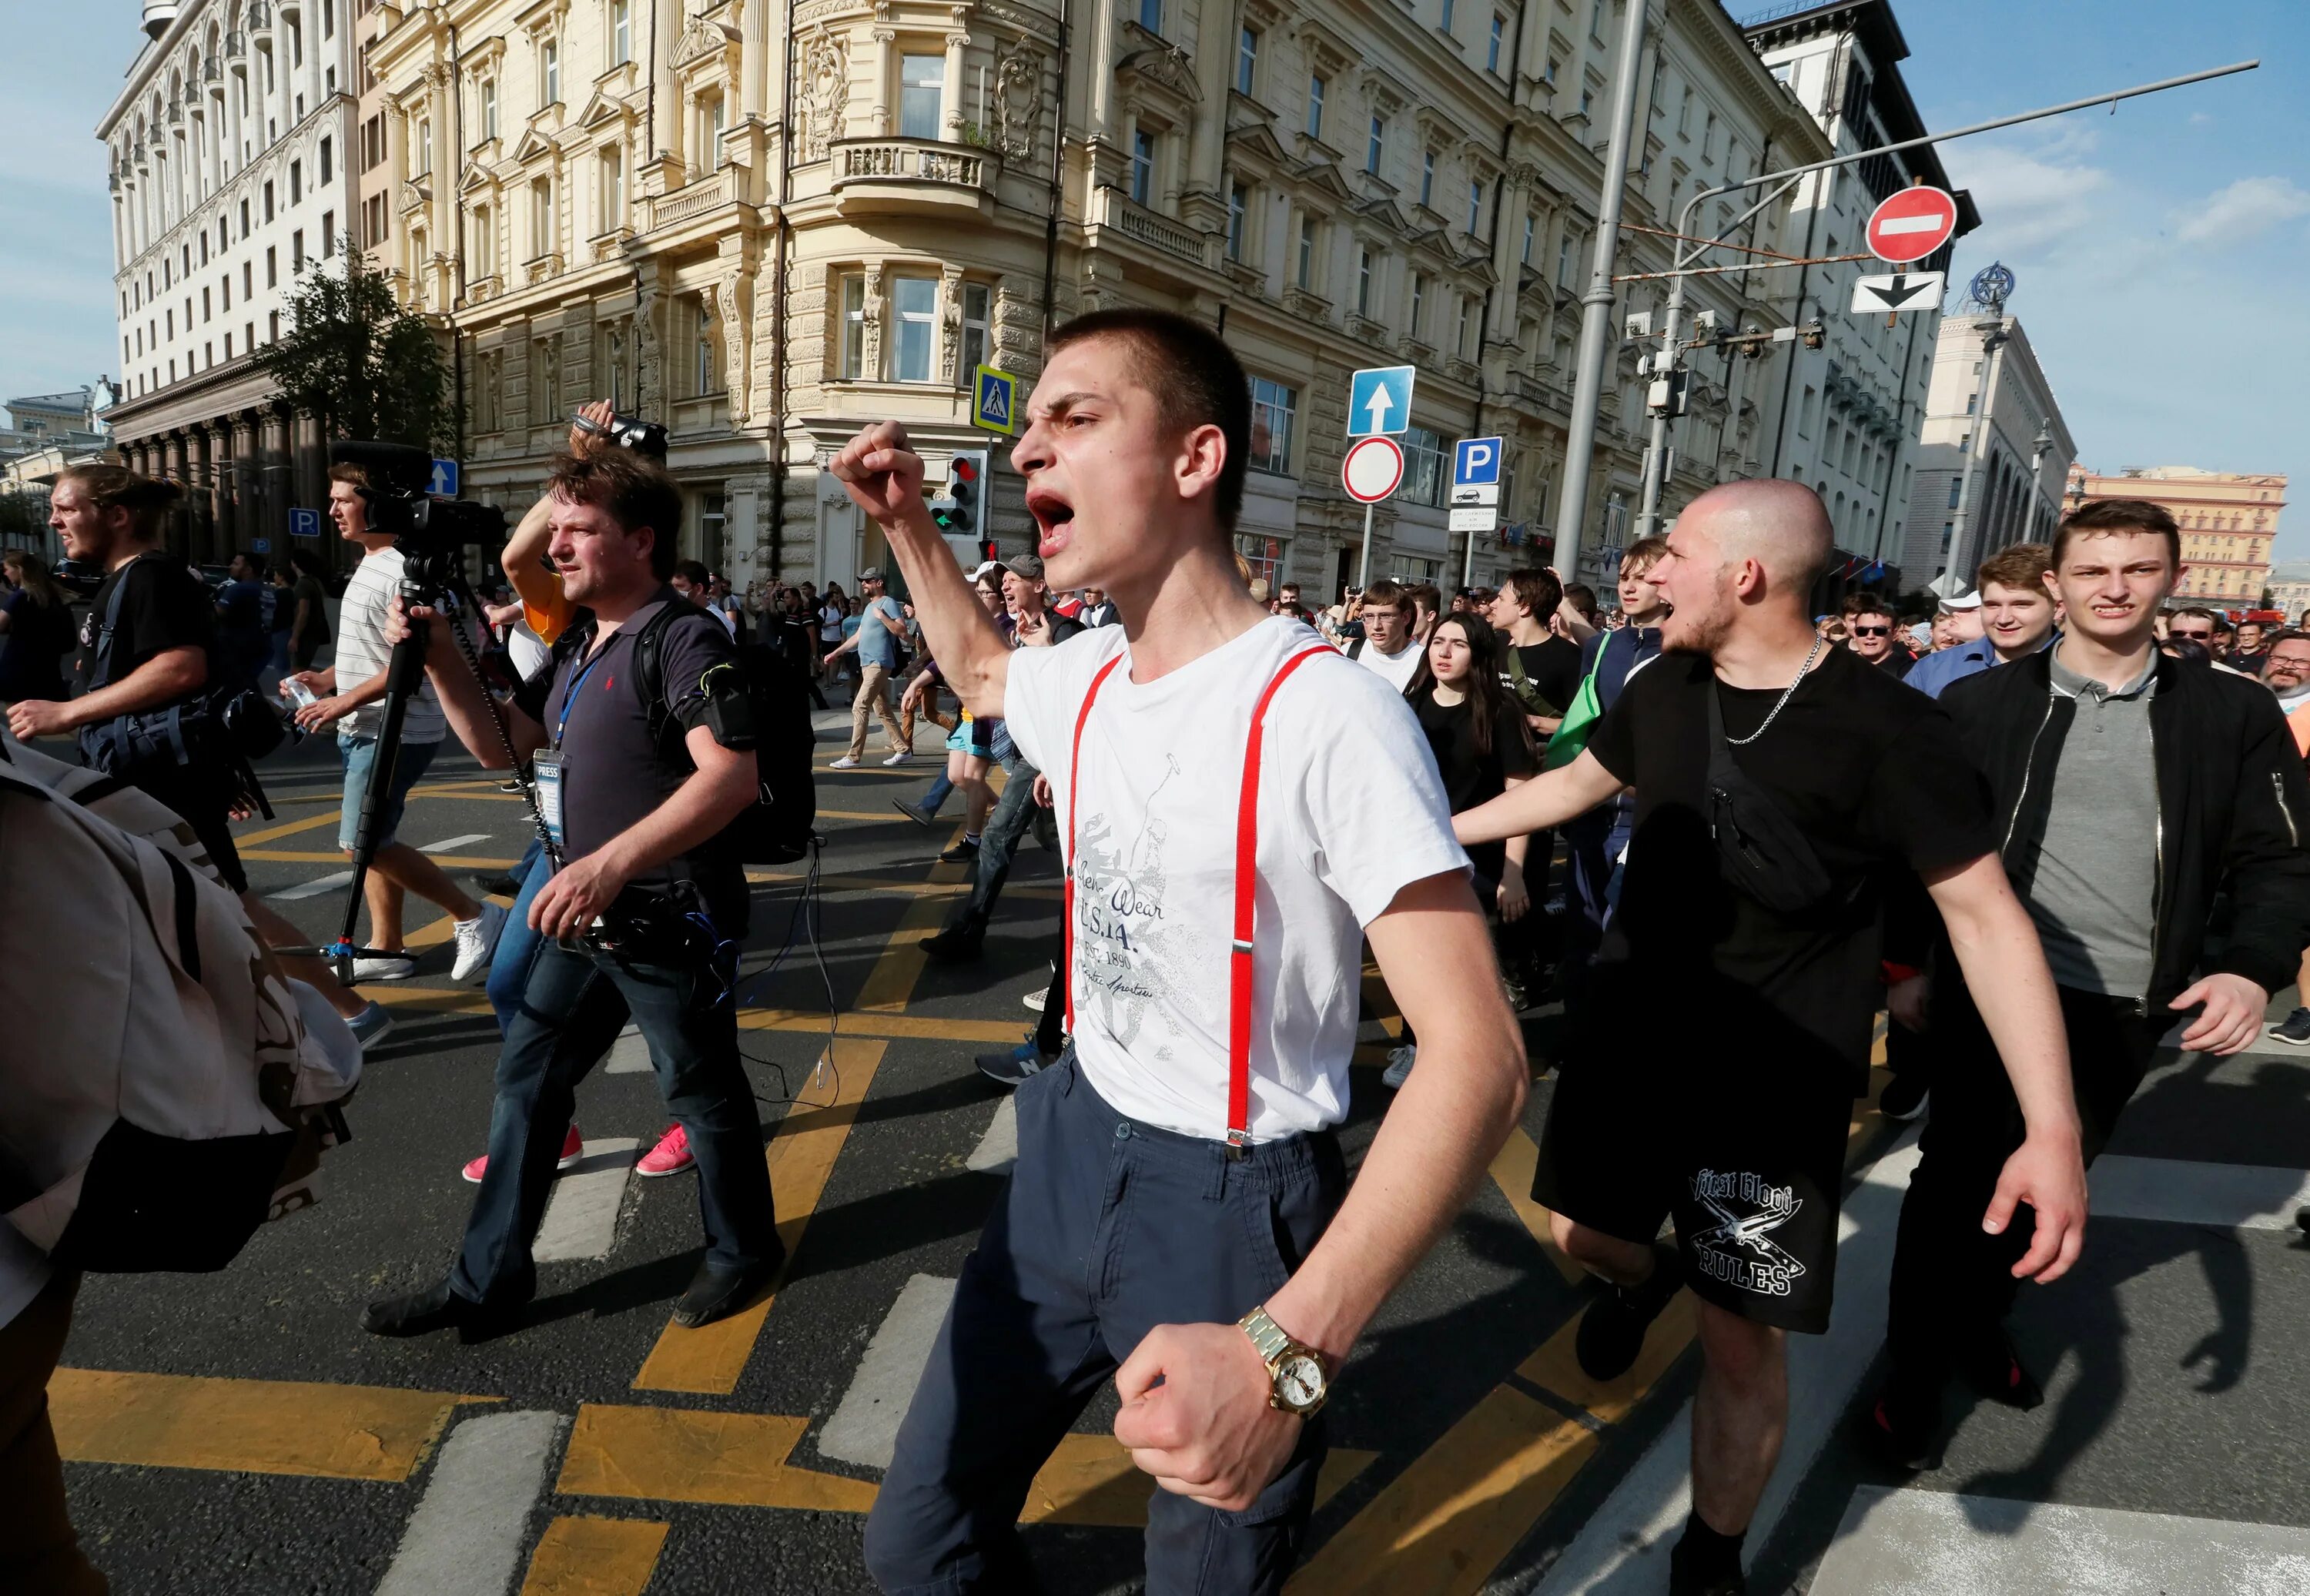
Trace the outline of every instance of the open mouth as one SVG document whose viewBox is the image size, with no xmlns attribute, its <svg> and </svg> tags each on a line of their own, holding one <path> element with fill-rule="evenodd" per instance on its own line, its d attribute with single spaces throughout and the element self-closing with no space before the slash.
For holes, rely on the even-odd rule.
<svg viewBox="0 0 2310 1596">
<path fill-rule="evenodd" d="M 1036 524 L 1038 535 L 1038 551 L 1046 559 L 1065 548 L 1071 540 L 1074 507 L 1055 493 L 1038 488 L 1029 491 L 1026 497 L 1027 507 Z"/>
</svg>

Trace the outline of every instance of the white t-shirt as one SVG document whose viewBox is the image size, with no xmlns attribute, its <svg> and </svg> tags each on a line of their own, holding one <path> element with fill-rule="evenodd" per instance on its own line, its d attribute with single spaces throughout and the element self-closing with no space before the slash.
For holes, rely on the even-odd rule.
<svg viewBox="0 0 2310 1596">
<path fill-rule="evenodd" d="M 366 554 L 351 576 L 342 600 L 334 664 L 337 693 L 348 693 L 386 667 L 391 651 L 382 637 L 387 607 L 400 591 L 405 560 L 398 549 L 388 547 Z M 447 729 L 434 685 L 426 679 L 408 701 L 402 733 L 405 744 L 437 743 L 446 739 Z M 385 705 L 382 698 L 362 707 L 336 723 L 334 729 L 342 736 L 373 738 L 380 733 Z"/>
<path fill-rule="evenodd" d="M 551 658 L 551 650 L 525 619 L 516 622 L 506 640 L 507 652 L 518 675 L 525 681 L 535 675 Z"/>
<path fill-rule="evenodd" d="M 1408 686 L 1421 660 L 1424 648 L 1417 640 L 1408 640 L 1402 652 L 1394 655 L 1383 654 L 1367 638 L 1364 647 L 1355 655 L 1355 662 L 1385 681 L 1399 697 Z"/>
<path fill-rule="evenodd" d="M 1075 940 L 1076 1050 L 1091 1085 L 1121 1113 L 1164 1129 L 1219 1141 L 1227 1133 L 1228 1038 L 1238 800 L 1252 709 L 1284 660 L 1320 638 L 1302 622 L 1277 616 L 1151 684 L 1133 684 L 1123 627 L 1093 628 L 1055 646 L 1012 655 L 1003 716 L 1021 754 L 1050 779 L 1067 848 L 1071 744 L 1090 678 L 1108 658 L 1125 656 L 1103 686 L 1082 736 Z M 1255 1141 L 1332 1126 L 1345 1118 L 1360 984 L 1360 932 L 1411 882 L 1467 868 L 1428 745 L 1407 704 L 1381 681 L 1328 650 L 1302 665 L 1277 692 L 1266 715 L 1259 807 L 1249 1130 Z"/>
</svg>

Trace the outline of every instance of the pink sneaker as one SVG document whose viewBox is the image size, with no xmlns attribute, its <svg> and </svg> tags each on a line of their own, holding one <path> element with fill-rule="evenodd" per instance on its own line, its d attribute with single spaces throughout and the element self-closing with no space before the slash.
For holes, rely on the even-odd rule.
<svg viewBox="0 0 2310 1596">
<path fill-rule="evenodd" d="M 578 1126 L 574 1121 L 569 1128 L 560 1155 L 557 1161 L 556 1169 L 565 1171 L 573 1167 L 581 1160 L 583 1154 L 583 1139 Z M 468 1183 L 478 1184 L 482 1182 L 488 1161 L 487 1154 L 471 1160 L 462 1170 L 464 1179 Z"/>
<path fill-rule="evenodd" d="M 669 1127 L 656 1146 L 637 1163 L 636 1169 L 640 1175 L 651 1177 L 673 1175 L 690 1170 L 695 1163 L 695 1157 L 688 1146 L 686 1131 L 677 1123 Z"/>
</svg>

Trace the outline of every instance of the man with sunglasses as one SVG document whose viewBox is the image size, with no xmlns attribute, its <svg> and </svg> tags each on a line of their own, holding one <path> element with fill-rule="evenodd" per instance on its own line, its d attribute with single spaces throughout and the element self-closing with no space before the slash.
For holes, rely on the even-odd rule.
<svg viewBox="0 0 2310 1596">
<path fill-rule="evenodd" d="M 1863 592 L 1847 599 L 1843 609 L 1850 638 L 1849 648 L 1864 661 L 1888 672 L 1897 679 L 1905 678 L 1915 661 L 1913 656 L 1895 640 L 1896 620 L 1880 597 Z"/>
</svg>

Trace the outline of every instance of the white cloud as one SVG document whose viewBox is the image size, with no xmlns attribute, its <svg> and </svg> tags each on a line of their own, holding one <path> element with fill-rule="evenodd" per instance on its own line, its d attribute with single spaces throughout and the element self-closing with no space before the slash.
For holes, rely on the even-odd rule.
<svg viewBox="0 0 2310 1596">
<path fill-rule="evenodd" d="M 2283 177 L 2268 176 L 2239 178 L 2201 202 L 2175 213 L 2179 239 L 2187 242 L 2242 242 L 2282 223 L 2310 214 L 2310 193 Z"/>
<path fill-rule="evenodd" d="M 1950 157 L 1953 179 L 1971 192 L 1984 223 L 1971 241 L 2008 256 L 2053 248 L 2094 226 L 2103 208 L 2100 200 L 2112 185 L 2108 171 L 2082 159 L 2091 139 L 2054 140 L 2034 150 L 1997 143 L 1969 144 Z"/>
</svg>

